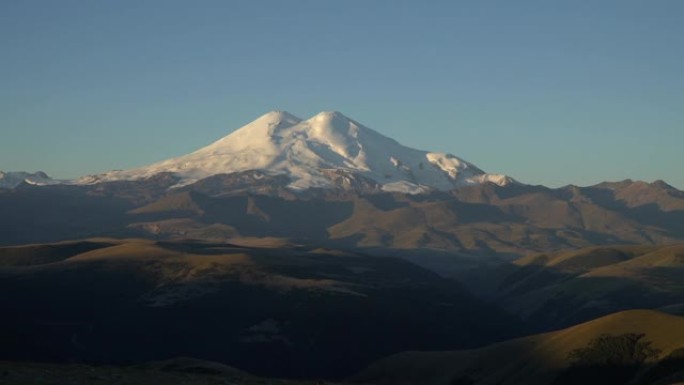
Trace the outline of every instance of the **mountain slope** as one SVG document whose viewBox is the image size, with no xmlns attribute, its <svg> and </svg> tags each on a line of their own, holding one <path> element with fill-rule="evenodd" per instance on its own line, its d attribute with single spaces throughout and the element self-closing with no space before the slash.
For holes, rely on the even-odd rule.
<svg viewBox="0 0 684 385">
<path fill-rule="evenodd" d="M 295 191 L 313 188 L 329 188 L 356 189 L 359 177 L 373 181 L 377 190 L 419 193 L 434 189 L 449 190 L 460 186 L 491 182 L 502 185 L 511 183 L 512 179 L 503 175 L 487 174 L 475 166 L 453 155 L 416 150 L 405 146 L 337 112 L 322 112 L 306 120 L 302 120 L 286 112 L 272 111 L 221 139 L 192 153 L 144 167 L 81 178 L 76 183 L 87 184 L 118 180 L 134 180 L 147 178 L 163 172 L 173 173 L 181 178 L 180 185 L 187 185 L 211 176 L 257 170 L 263 171 L 269 175 L 285 175 L 289 177 L 287 187 Z"/>
<path fill-rule="evenodd" d="M 269 177 L 262 172 L 245 172 L 211 177 L 187 186 L 169 189 L 180 181 L 170 173 L 163 173 L 144 180 L 107 182 L 89 185 L 62 185 L 36 186 L 23 184 L 15 189 L 0 189 L 0 245 L 66 240 L 97 236 L 173 238 L 191 237 L 201 239 L 224 240 L 237 236 L 290 238 L 294 243 L 313 244 L 334 243 L 334 247 L 386 247 L 406 249 L 438 249 L 482 254 L 503 253 L 520 256 L 532 253 L 614 244 L 670 244 L 684 241 L 684 210 L 675 209 L 684 199 L 668 195 L 670 211 L 662 211 L 657 204 L 645 203 L 636 207 L 628 207 L 622 199 L 597 188 L 551 189 L 545 187 L 514 184 L 499 186 L 491 183 L 469 186 L 449 191 L 413 195 L 387 192 L 365 193 L 328 189 L 311 189 L 301 193 L 294 193 L 282 187 L 249 183 L 254 178 L 278 183 L 290 181 L 286 176 Z M 306 219 L 293 225 L 294 218 Z"/>
<path fill-rule="evenodd" d="M 157 384 L 170 385 L 225 385 L 229 384 L 250 385 L 316 385 L 321 383 L 314 380 L 287 380 L 256 377 L 219 363 L 194 359 L 185 357 L 180 357 L 162 361 L 158 361 L 132 366 L 93 366 L 71 363 L 66 364 L 0 361 L 1 384 L 22 385 L 48 384 L 55 385 L 72 385 L 77 384 L 100 385 L 153 385 Z"/>
<path fill-rule="evenodd" d="M 533 323 L 547 330 L 558 327 L 563 327 L 617 311 L 636 308 L 659 308 L 684 304 L 684 244 L 672 245 L 655 245 L 601 246 L 561 252 L 529 255 L 512 262 L 516 267 L 503 278 L 499 287 L 499 300 L 506 308 Z"/>
<path fill-rule="evenodd" d="M 69 361 L 109 364 L 128 364 L 179 356 L 188 356 L 225 363 L 258 375 L 306 378 L 348 376 L 382 356 L 409 349 L 440 349 L 477 346 L 520 335 L 521 325 L 515 318 L 470 294 L 460 284 L 400 259 L 370 256 L 353 252 L 296 246 L 251 247 L 209 242 L 96 239 L 56 244 L 0 248 L 0 292 L 13 294 L 0 296 L 0 308 L 5 316 L 0 318 L 0 360 Z"/>
<path fill-rule="evenodd" d="M 662 360 L 684 347 L 684 318 L 653 311 L 634 310 L 613 314 L 559 331 L 531 336 L 495 344 L 481 349 L 444 352 L 407 352 L 388 357 L 373 364 L 357 377 L 358 381 L 380 384 L 406 385 L 411 384 L 437 385 L 464 384 L 555 384 L 559 374 L 564 373 L 571 363 L 569 355 L 573 350 L 584 348 L 601 335 L 623 336 L 630 334 L 644 334 L 643 339 L 659 350 L 658 359 Z M 604 384 L 610 383 L 591 377 L 589 381 L 563 382 L 557 383 Z M 652 372 L 640 374 L 644 377 L 653 377 Z M 604 360 L 613 352 L 604 351 Z M 678 370 L 684 372 L 684 366 L 680 362 Z"/>
</svg>

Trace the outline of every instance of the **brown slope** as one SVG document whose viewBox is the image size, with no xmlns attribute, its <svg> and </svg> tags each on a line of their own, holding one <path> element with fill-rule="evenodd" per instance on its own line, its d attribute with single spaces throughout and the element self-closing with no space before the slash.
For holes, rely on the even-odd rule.
<svg viewBox="0 0 684 385">
<path fill-rule="evenodd" d="M 167 213 L 174 213 L 177 215 L 202 215 L 204 212 L 199 203 L 195 201 L 195 193 L 189 192 L 181 192 L 167 195 L 158 200 L 143 206 L 137 208 L 128 212 L 130 214 L 144 214 Z"/>
<path fill-rule="evenodd" d="M 32 363 L 0 361 L 0 384 L 23 385 L 48 384 L 55 385 L 72 385 L 77 384 L 100 385 L 154 385 L 158 384 L 169 385 L 224 385 L 229 384 L 252 385 L 317 385 L 318 381 L 272 379 L 256 377 L 227 366 L 213 362 L 184 358 L 176 358 L 134 366 L 91 366 L 79 364 Z"/>
<path fill-rule="evenodd" d="M 220 223 L 214 223 L 208 224 L 189 218 L 171 218 L 173 219 L 153 220 L 149 222 L 136 222 L 129 225 L 129 228 L 137 230 L 137 234 L 144 234 L 144 236 L 168 239 L 200 239 L 208 241 L 227 241 L 240 235 L 234 227 Z"/>
<path fill-rule="evenodd" d="M 90 240 L 88 241 L 68 242 L 63 242 L 52 244 L 44 244 L 28 245 L 12 247 L 0 247 L 0 266 L 4 267 L 13 266 L 28 266 L 45 264 L 59 262 L 80 254 L 93 250 L 109 247 L 115 245 L 115 242 L 104 240 Z"/>
<path fill-rule="evenodd" d="M 601 243 L 619 240 L 623 242 L 646 243 L 659 243 L 673 241 L 665 232 L 655 226 L 651 226 L 647 223 L 642 223 L 631 216 L 629 210 L 617 206 L 605 207 L 585 197 L 581 189 L 572 188 L 568 191 L 560 190 L 549 190 L 516 196 L 511 198 L 503 199 L 494 204 L 504 211 L 523 217 L 526 224 L 545 229 L 563 229 L 584 231 L 590 234 L 582 235 L 592 241 L 592 236 Z"/>
<path fill-rule="evenodd" d="M 563 326 L 620 310 L 632 308 L 657 308 L 684 303 L 684 244 L 668 246 L 627 246 L 595 247 L 572 251 L 532 255 L 514 261 L 515 268 L 504 275 L 499 288 L 499 300 L 505 307 L 538 325 L 548 328 Z"/>
<path fill-rule="evenodd" d="M 632 208 L 652 204 L 656 204 L 662 211 L 671 211 L 684 210 L 684 192 L 677 189 L 661 180 L 650 183 L 639 181 L 634 182 L 630 180 L 620 182 L 607 182 L 592 186 L 592 188 L 611 192 L 615 200 L 623 203 L 628 207 Z"/>
<path fill-rule="evenodd" d="M 126 229 L 127 219 L 125 212 L 133 208 L 134 204 L 124 199 L 108 196 L 93 196 L 85 189 L 73 186 L 34 186 L 15 190 L 0 190 L 0 245 L 13 245 L 33 243 L 56 242 L 66 240 L 108 235 L 126 236 L 131 233 Z"/>
<path fill-rule="evenodd" d="M 496 344 L 481 349 L 444 352 L 406 352 L 385 358 L 373 364 L 355 378 L 359 381 L 366 381 L 378 384 L 407 384 L 444 385 L 464 383 L 477 384 L 552 384 L 557 375 L 569 366 L 568 354 L 575 349 L 586 347 L 592 340 L 604 334 L 619 335 L 630 333 L 643 333 L 645 341 L 650 341 L 654 347 L 660 350 L 659 357 L 661 359 L 678 349 L 684 348 L 684 318 L 654 311 L 638 310 L 631 310 L 610 315 L 559 331 L 536 335 Z"/>
<path fill-rule="evenodd" d="M 539 186 L 512 185 L 503 187 L 489 184 L 453 190 L 452 195 L 439 193 L 414 197 L 397 194 L 373 194 L 361 196 L 350 193 L 337 196 L 325 195 L 284 199 L 262 196 L 241 197 L 237 196 L 221 199 L 205 196 L 201 205 L 206 214 L 197 214 L 194 218 L 204 223 L 222 223 L 235 228 L 238 233 L 250 236 L 259 235 L 294 236 L 320 240 L 329 239 L 363 247 L 390 247 L 408 249 L 426 247 L 477 252 L 499 252 L 523 254 L 531 250 L 546 251 L 562 248 L 577 248 L 606 243 L 662 243 L 676 241 L 678 225 L 675 216 L 663 212 L 643 213 L 643 207 L 636 211 L 612 195 L 603 193 L 605 189 L 569 187 L 555 190 Z M 206 183 L 197 185 L 199 190 L 216 194 L 215 190 L 204 188 Z M 658 227 L 662 215 L 670 215 L 664 223 L 669 227 Z M 342 212 L 334 206 L 341 204 L 352 208 Z M 292 225 L 293 218 L 307 218 L 305 227 L 301 220 Z M 167 212 L 181 209 L 167 206 Z M 191 191 L 193 187 L 189 185 L 185 190 Z M 328 233 L 319 231 L 328 227 Z"/>
<path fill-rule="evenodd" d="M 357 244 L 361 246 L 390 246 L 400 248 L 431 247 L 452 248 L 458 248 L 458 244 L 453 238 L 435 232 L 431 222 L 435 220 L 448 223 L 456 220 L 452 212 L 445 210 L 435 214 L 434 210 L 418 208 L 408 204 L 384 210 L 366 199 L 359 198 L 354 201 L 354 210 L 349 218 L 328 228 L 331 239 L 338 239 L 351 238 L 356 236 L 360 238 Z"/>
<path fill-rule="evenodd" d="M 0 267 L 0 292 L 13 294 L 0 297 L 0 308 L 5 316 L 0 318 L 0 359 L 22 360 L 79 361 L 110 364 L 141 362 L 173 356 L 188 356 L 222 362 L 261 375 L 300 377 L 337 377 L 349 375 L 378 357 L 408 349 L 442 349 L 452 346 L 475 346 L 512 336 L 520 331 L 521 325 L 516 319 L 467 292 L 460 284 L 400 259 L 371 256 L 336 250 L 316 249 L 272 243 L 265 247 L 248 247 L 255 239 L 242 238 L 242 245 L 193 241 L 109 240 L 109 246 L 57 258 L 48 258 L 39 265 L 30 260 L 22 265 Z"/>
<path fill-rule="evenodd" d="M 414 196 L 373 192 L 367 194 L 350 191 L 309 191 L 301 195 L 265 191 L 269 195 L 221 194 L 234 183 L 244 187 L 245 178 L 230 175 L 210 179 L 181 189 L 163 190 L 173 180 L 168 176 L 142 181 L 85 186 L 64 186 L 28 187 L 8 192 L 0 192 L 0 215 L 5 219 L 0 225 L 0 244 L 75 239 L 87 236 L 145 236 L 155 238 L 197 237 L 211 239 L 221 239 L 230 236 L 289 238 L 300 243 L 330 243 L 347 247 L 388 247 L 406 249 L 430 248 L 475 253 L 502 253 L 522 255 L 528 253 L 580 248 L 594 245 L 627 243 L 662 244 L 684 240 L 684 212 L 679 205 L 681 192 L 668 186 L 636 182 L 585 188 L 570 186 L 559 189 L 522 185 L 498 186 L 491 184 L 462 188 L 449 193 L 436 193 Z"/>
<path fill-rule="evenodd" d="M 328 228 L 331 239 L 347 239 L 359 246 L 370 247 L 380 246 L 402 248 L 432 247 L 477 252 L 498 252 L 524 254 L 534 250 L 541 251 L 585 247 L 597 244 L 633 242 L 638 243 L 656 243 L 671 242 L 675 240 L 666 230 L 636 220 L 619 211 L 615 211 L 559 191 L 536 187 L 525 188 L 517 186 L 510 191 L 505 187 L 485 185 L 467 188 L 463 196 L 458 196 L 458 200 L 440 195 L 428 196 L 421 199 L 399 199 L 385 194 L 383 203 L 379 205 L 381 194 L 371 201 L 366 197 L 354 199 L 355 209 L 347 219 Z M 477 192 L 487 196 L 487 203 L 482 203 Z"/>
</svg>

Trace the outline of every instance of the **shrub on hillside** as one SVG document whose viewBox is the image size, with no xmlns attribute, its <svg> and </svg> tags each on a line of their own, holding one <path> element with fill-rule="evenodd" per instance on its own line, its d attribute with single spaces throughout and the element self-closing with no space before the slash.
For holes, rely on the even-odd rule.
<svg viewBox="0 0 684 385">
<path fill-rule="evenodd" d="M 651 368 L 642 376 L 639 379 L 638 383 L 643 385 L 655 383 L 656 381 L 667 378 L 676 374 L 684 375 L 684 348 L 680 348 L 673 351 L 667 356 L 661 360 Z"/>
<path fill-rule="evenodd" d="M 559 385 L 578 384 L 603 384 L 607 385 L 614 384 L 624 384 L 631 380 L 634 376 L 645 363 L 656 359 L 661 351 L 652 346 L 652 342 L 643 340 L 645 334 L 628 333 L 619 335 L 612 335 L 604 334 L 590 341 L 588 346 L 571 351 L 568 356 L 570 367 L 558 377 L 555 383 Z"/>
</svg>

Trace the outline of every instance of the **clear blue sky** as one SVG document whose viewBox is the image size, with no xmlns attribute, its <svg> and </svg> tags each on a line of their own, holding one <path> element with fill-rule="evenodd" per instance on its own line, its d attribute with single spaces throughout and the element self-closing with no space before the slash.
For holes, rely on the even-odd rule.
<svg viewBox="0 0 684 385">
<path fill-rule="evenodd" d="M 65 178 L 143 165 L 198 149 L 272 109 L 286 110 L 305 118 L 323 110 L 336 110 L 411 147 L 453 153 L 491 172 L 505 173 L 527 183 L 554 186 L 626 179 L 663 180 L 684 189 L 682 150 L 684 143 L 684 0 L 549 1 L 436 1 L 300 0 L 282 1 L 4 0 L 0 4 L 0 170 L 43 170 L 55 177 Z"/>
</svg>

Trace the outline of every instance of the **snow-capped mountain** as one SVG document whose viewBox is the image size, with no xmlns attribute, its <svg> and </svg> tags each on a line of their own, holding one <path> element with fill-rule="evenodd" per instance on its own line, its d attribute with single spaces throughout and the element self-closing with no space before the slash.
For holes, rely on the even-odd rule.
<svg viewBox="0 0 684 385">
<path fill-rule="evenodd" d="M 0 171 L 0 188 L 11 189 L 16 187 L 22 183 L 26 183 L 36 185 L 43 185 L 56 184 L 61 182 L 48 177 L 48 175 L 41 171 L 33 173 L 23 172 L 6 172 Z"/>
<path fill-rule="evenodd" d="M 449 190 L 460 186 L 490 182 L 501 185 L 513 182 L 512 178 L 498 174 L 488 174 L 471 164 L 453 155 L 418 150 L 407 147 L 337 112 L 322 112 L 306 120 L 282 111 L 272 111 L 213 143 L 192 153 L 143 167 L 84 177 L 76 180 L 76 184 L 92 184 L 107 181 L 144 179 L 160 173 L 172 173 L 180 178 L 179 186 L 186 185 L 217 174 L 226 174 L 257 170 L 267 175 L 286 175 L 289 179 L 288 189 L 301 190 L 312 188 L 353 188 L 358 178 L 373 183 L 381 190 L 416 193 L 432 190 Z"/>
</svg>

